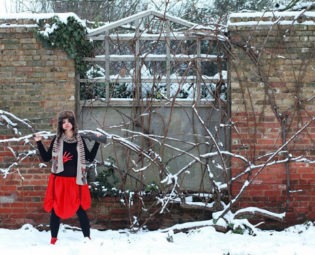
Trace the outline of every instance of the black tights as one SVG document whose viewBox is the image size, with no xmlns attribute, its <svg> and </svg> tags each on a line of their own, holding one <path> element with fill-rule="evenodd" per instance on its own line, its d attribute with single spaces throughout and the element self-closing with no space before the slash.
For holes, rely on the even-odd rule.
<svg viewBox="0 0 315 255">
<path fill-rule="evenodd" d="M 76 213 L 78 217 L 80 224 L 84 237 L 90 237 L 90 226 L 88 217 L 85 211 L 80 207 Z M 50 220 L 51 237 L 57 237 L 59 229 L 60 223 L 60 217 L 58 217 L 55 213 L 53 209 L 52 210 Z"/>
</svg>

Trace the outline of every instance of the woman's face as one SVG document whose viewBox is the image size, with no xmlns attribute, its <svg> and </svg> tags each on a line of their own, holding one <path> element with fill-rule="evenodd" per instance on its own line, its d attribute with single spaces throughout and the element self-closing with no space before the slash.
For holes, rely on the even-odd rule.
<svg viewBox="0 0 315 255">
<path fill-rule="evenodd" d="M 73 126 L 69 120 L 70 119 L 64 118 L 66 119 L 63 119 L 62 123 L 62 127 L 64 131 L 69 131 L 73 130 Z"/>
</svg>

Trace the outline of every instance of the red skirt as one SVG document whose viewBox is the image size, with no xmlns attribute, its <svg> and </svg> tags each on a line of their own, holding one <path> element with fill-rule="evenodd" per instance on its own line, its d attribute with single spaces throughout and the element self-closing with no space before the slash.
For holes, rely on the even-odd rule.
<svg viewBox="0 0 315 255">
<path fill-rule="evenodd" d="M 76 177 L 69 177 L 57 176 L 52 173 L 49 177 L 49 179 L 44 202 L 44 211 L 49 212 L 53 209 L 60 218 L 65 219 L 72 217 L 76 213 L 80 206 L 86 211 L 91 205 L 91 198 L 89 189 L 88 185 L 80 185 L 76 184 Z"/>
</svg>

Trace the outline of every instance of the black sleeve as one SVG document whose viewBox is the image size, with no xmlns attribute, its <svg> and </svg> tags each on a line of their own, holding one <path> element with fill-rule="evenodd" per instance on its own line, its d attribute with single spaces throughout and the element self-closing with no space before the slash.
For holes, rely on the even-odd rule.
<svg viewBox="0 0 315 255">
<path fill-rule="evenodd" d="M 85 155 L 85 159 L 90 162 L 92 162 L 95 158 L 100 144 L 97 142 L 95 142 L 91 150 L 91 151 L 88 149 L 84 139 L 82 139 L 84 146 Z"/>
<path fill-rule="evenodd" d="M 37 141 L 37 147 L 39 151 L 41 157 L 44 162 L 47 162 L 51 160 L 52 156 L 52 151 L 53 145 L 55 138 L 55 136 L 51 143 L 49 148 L 47 152 L 42 142 L 41 141 Z"/>
</svg>

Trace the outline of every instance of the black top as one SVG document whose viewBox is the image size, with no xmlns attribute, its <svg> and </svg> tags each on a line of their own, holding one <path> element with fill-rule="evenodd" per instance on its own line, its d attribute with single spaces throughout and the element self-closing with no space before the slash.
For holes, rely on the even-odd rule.
<svg viewBox="0 0 315 255">
<path fill-rule="evenodd" d="M 76 177 L 77 173 L 77 163 L 78 159 L 77 146 L 77 142 L 75 143 L 68 143 L 64 141 L 63 146 L 63 153 L 64 171 L 60 173 L 59 173 L 55 175 L 61 176 L 70 177 Z M 51 160 L 52 156 L 52 151 L 54 142 L 56 138 L 55 136 L 51 143 L 49 148 L 47 152 L 45 148 L 41 141 L 37 141 L 37 146 L 41 157 L 44 162 L 47 162 Z M 85 159 L 90 162 L 92 162 L 95 158 L 99 147 L 99 143 L 95 142 L 93 146 L 91 151 L 89 151 L 85 142 L 82 138 L 84 147 L 85 155 Z"/>
</svg>

